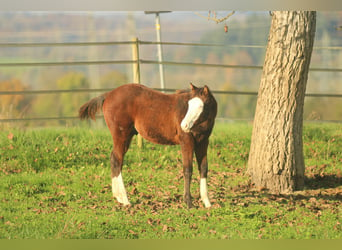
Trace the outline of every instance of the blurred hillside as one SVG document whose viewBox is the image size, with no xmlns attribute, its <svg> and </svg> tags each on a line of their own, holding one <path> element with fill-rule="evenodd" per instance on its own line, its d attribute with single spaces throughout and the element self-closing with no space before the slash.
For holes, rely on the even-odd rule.
<svg viewBox="0 0 342 250">
<path fill-rule="evenodd" d="M 161 14 L 162 42 L 182 42 L 220 44 L 225 46 L 210 47 L 163 45 L 164 61 L 243 65 L 258 65 L 262 66 L 271 18 L 268 12 L 237 12 L 224 23 L 217 24 L 200 17 L 193 12 L 174 12 Z M 87 12 L 9 12 L 0 12 L 0 43 L 33 43 L 46 42 L 50 43 L 87 42 L 131 41 L 135 36 L 144 41 L 156 41 L 156 36 L 154 15 L 147 15 L 142 12 L 103 12 L 99 13 Z M 0 90 L 42 89 L 111 88 L 132 81 L 132 65 L 92 65 L 82 66 L 0 67 Z M 114 60 L 132 60 L 132 49 L 130 45 L 90 46 L 32 47 L 0 47 L 0 63 L 31 62 L 48 62 Z M 190 81 L 198 85 L 208 84 L 213 90 L 257 91 L 262 71 L 253 69 L 248 70 L 223 68 L 176 66 L 165 67 L 165 83 L 167 88 L 187 88 Z M 76 115 L 81 102 L 90 98 L 89 94 L 74 94 L 29 96 L 13 99 L 12 103 L 1 96 L 0 118 L 7 117 L 37 117 L 41 116 Z M 342 68 L 342 44 L 342 31 L 337 29 L 342 23 L 342 12 L 319 12 L 317 18 L 317 27 L 315 47 L 312 58 L 311 68 Z M 248 96 L 216 95 L 219 102 L 219 116 L 234 119 L 253 119 L 256 97 Z M 342 98 L 306 98 L 305 118 L 309 119 L 342 120 Z M 342 93 L 341 72 L 310 72 L 307 93 Z M 141 82 L 151 87 L 159 87 L 159 75 L 158 66 L 143 64 L 141 68 Z M 140 59 L 157 60 L 157 45 L 140 45 Z M 230 12 L 217 12 L 220 18 Z M 224 32 L 224 24 L 228 24 L 228 33 Z M 257 47 L 241 47 L 241 45 L 252 45 Z M 48 98 L 48 104 L 41 105 Z M 202 11 L 203 16 L 208 14 Z M 17 84 L 8 84 L 13 81 Z"/>
</svg>

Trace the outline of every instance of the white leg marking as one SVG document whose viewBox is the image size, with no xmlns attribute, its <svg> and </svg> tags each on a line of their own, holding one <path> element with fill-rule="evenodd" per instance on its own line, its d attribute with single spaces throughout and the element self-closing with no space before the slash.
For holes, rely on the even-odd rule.
<svg viewBox="0 0 342 250">
<path fill-rule="evenodd" d="M 201 178 L 200 181 L 200 195 L 203 202 L 206 208 L 211 207 L 211 204 L 208 198 L 207 181 L 207 179 L 205 178 Z"/>
<path fill-rule="evenodd" d="M 130 205 L 130 203 L 127 197 L 127 195 L 123 181 L 123 179 L 121 173 L 116 177 L 112 178 L 112 189 L 113 195 L 118 201 L 119 202 L 125 205 Z"/>
<path fill-rule="evenodd" d="M 181 123 L 181 127 L 184 132 L 189 132 L 193 125 L 202 113 L 204 104 L 202 100 L 198 97 L 197 97 L 190 99 L 188 102 L 188 109 L 186 114 Z"/>
</svg>

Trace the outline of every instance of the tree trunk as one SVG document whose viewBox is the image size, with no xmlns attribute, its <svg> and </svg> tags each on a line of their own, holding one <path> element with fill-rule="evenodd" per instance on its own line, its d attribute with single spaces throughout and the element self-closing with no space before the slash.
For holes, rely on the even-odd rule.
<svg viewBox="0 0 342 250">
<path fill-rule="evenodd" d="M 304 188 L 304 164 L 302 135 L 304 99 L 309 68 L 315 34 L 316 18 L 316 12 L 302 11 L 275 11 L 273 15 L 266 55 L 258 96 L 248 166 L 248 171 L 254 184 L 258 188 L 265 188 L 274 193 L 287 193 Z"/>
</svg>

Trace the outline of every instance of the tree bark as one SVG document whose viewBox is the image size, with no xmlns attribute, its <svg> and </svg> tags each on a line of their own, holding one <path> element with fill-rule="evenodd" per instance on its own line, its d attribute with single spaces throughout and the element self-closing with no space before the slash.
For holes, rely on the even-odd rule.
<svg viewBox="0 0 342 250">
<path fill-rule="evenodd" d="M 265 188 L 274 193 L 287 193 L 304 188 L 304 163 L 302 135 L 304 98 L 315 33 L 316 19 L 316 12 L 306 11 L 275 11 L 272 16 L 272 21 L 261 81 L 258 94 L 258 98 L 254 121 L 251 145 L 248 164 L 248 171 L 254 184 L 258 188 Z"/>
</svg>

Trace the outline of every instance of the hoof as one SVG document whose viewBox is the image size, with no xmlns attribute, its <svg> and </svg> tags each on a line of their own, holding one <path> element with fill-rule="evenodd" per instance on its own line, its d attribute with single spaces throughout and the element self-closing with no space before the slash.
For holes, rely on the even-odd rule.
<svg viewBox="0 0 342 250">
<path fill-rule="evenodd" d="M 188 209 L 192 208 L 193 206 L 192 202 L 190 201 L 185 201 L 186 204 Z"/>
<path fill-rule="evenodd" d="M 127 200 L 129 199 L 126 198 L 116 197 L 117 201 L 124 206 L 128 206 L 132 204 Z"/>
<path fill-rule="evenodd" d="M 203 201 L 205 208 L 210 208 L 212 206 L 209 200 L 203 200 Z"/>
</svg>

